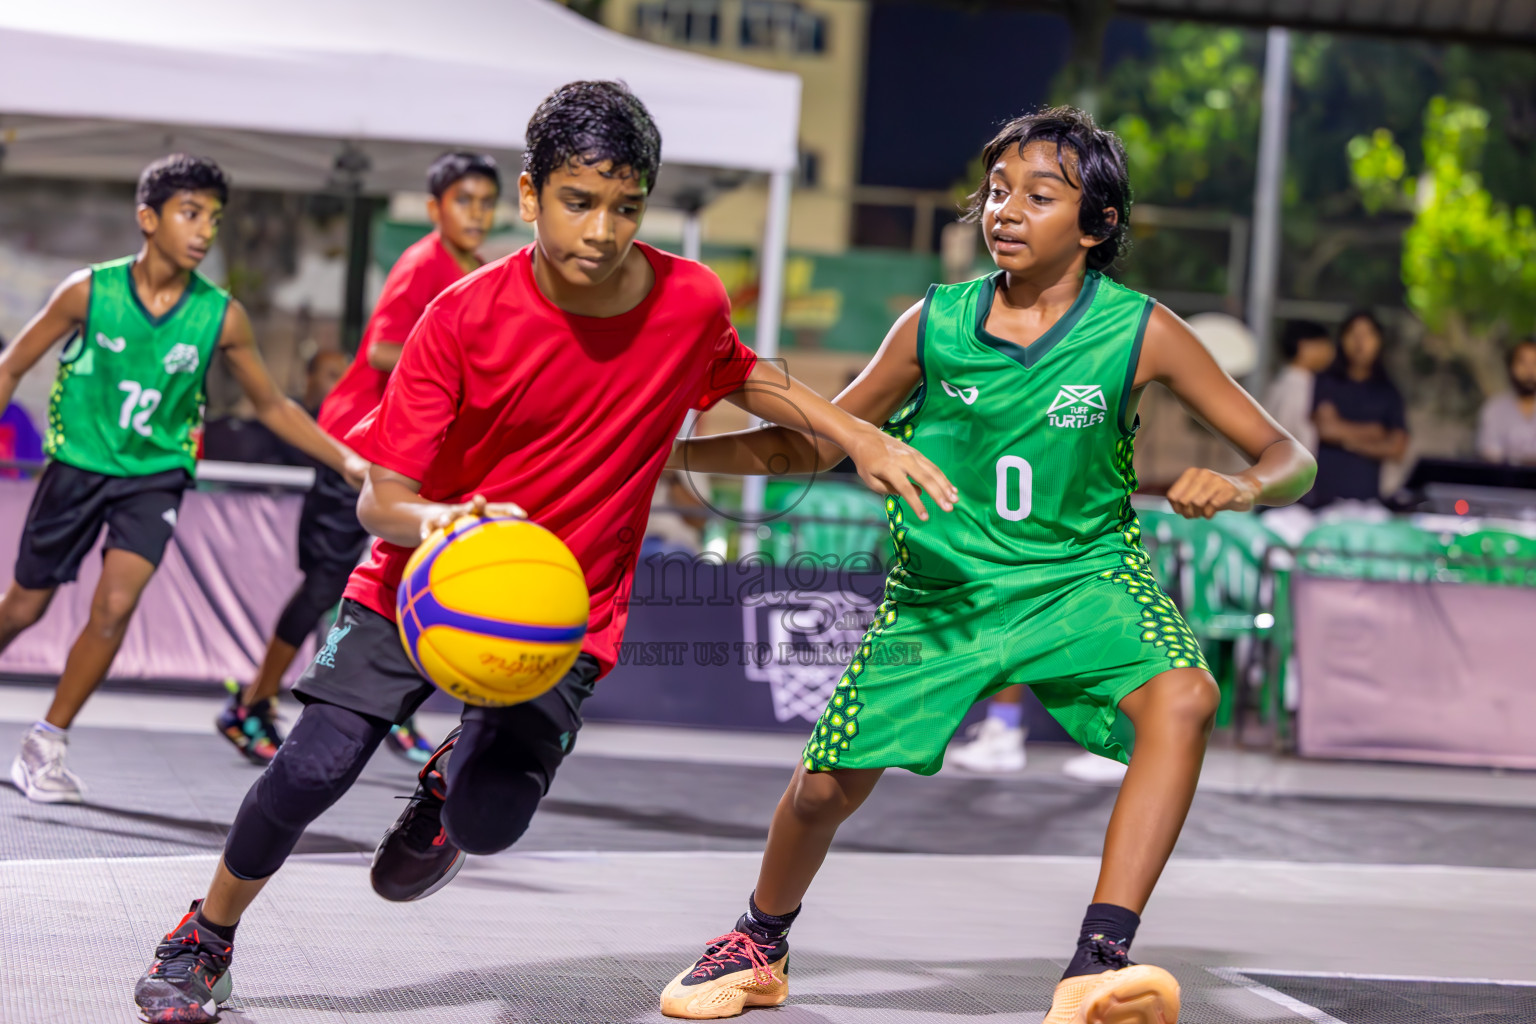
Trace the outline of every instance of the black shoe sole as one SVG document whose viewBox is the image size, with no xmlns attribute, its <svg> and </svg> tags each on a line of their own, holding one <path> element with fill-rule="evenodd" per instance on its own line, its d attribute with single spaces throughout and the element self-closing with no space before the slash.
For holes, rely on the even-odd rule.
<svg viewBox="0 0 1536 1024">
<path fill-rule="evenodd" d="M 437 892 L 450 883 L 464 865 L 467 856 L 461 849 L 445 873 L 437 880 L 420 892 L 402 897 L 393 896 L 380 891 L 372 876 L 372 867 L 376 866 L 383 849 L 382 841 L 375 852 L 370 873 L 370 884 L 377 895 L 390 902 L 414 902 L 425 898 Z"/>
</svg>

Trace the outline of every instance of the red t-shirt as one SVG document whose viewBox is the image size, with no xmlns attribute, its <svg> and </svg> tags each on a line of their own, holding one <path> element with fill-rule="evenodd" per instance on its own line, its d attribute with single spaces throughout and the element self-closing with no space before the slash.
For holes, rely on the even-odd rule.
<svg viewBox="0 0 1536 1024">
<path fill-rule="evenodd" d="M 466 273 L 442 243 L 439 234 L 434 231 L 407 248 L 391 269 L 352 364 L 323 403 L 317 418 L 319 425 L 334 437 L 340 439 L 382 400 L 390 374 L 369 365 L 368 355 L 373 344 L 379 341 L 401 343 L 406 339 L 429 303 L 446 288 L 464 277 Z"/>
<path fill-rule="evenodd" d="M 605 319 L 563 312 L 544 296 L 534 280 L 532 246 L 483 268 L 441 294 L 417 323 L 377 410 L 351 431 L 346 440 L 363 458 L 422 482 L 421 494 L 430 500 L 457 504 L 483 493 L 490 502 L 514 502 L 565 542 L 583 568 L 592 603 L 585 648 L 607 672 L 614 664 L 625 624 L 632 576 L 655 485 L 688 410 L 705 409 L 742 385 L 757 359 L 739 340 L 729 318 L 729 301 L 720 280 L 704 266 L 635 243 L 656 272 L 652 290 L 633 311 Z M 375 539 L 370 557 L 352 573 L 345 594 L 393 620 L 397 587 L 412 549 Z"/>
</svg>

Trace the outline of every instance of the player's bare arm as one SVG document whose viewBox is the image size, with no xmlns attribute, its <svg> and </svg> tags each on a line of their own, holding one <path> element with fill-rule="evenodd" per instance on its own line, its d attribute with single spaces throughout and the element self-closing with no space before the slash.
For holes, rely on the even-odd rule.
<svg viewBox="0 0 1536 1024">
<path fill-rule="evenodd" d="M 362 487 L 368 464 L 343 444 L 326 434 L 301 406 L 281 392 L 272 380 L 256 347 L 249 317 L 241 304 L 231 299 L 218 345 L 243 392 L 253 403 L 258 419 L 278 437 L 345 476 L 353 487 Z"/>
<path fill-rule="evenodd" d="M 1204 468 L 1186 469 L 1166 494 L 1175 511 L 1188 518 L 1209 518 L 1221 510 L 1245 511 L 1257 505 L 1277 506 L 1293 503 L 1309 490 L 1316 475 L 1316 461 L 1306 448 L 1284 431 L 1215 361 L 1186 324 L 1164 306 L 1157 305 L 1148 324 L 1134 384 L 1138 391 L 1153 380 L 1165 385 L 1195 417 L 1237 449 L 1253 464 L 1246 471 L 1231 475 Z"/>
<path fill-rule="evenodd" d="M 932 495 L 943 510 L 950 511 L 959 493 L 936 466 L 914 449 L 878 429 L 922 381 L 916 354 L 916 330 L 921 308 L 918 304 L 901 317 L 892 328 L 875 357 L 856 380 L 831 403 L 770 363 L 759 362 L 745 386 L 726 399 L 776 426 L 682 441 L 669 461 L 669 467 L 744 475 L 775 475 L 818 472 L 831 468 L 845 455 L 852 458 L 864 483 L 880 493 L 899 495 L 909 502 L 922 520 L 928 517 L 918 491 Z"/>
<path fill-rule="evenodd" d="M 390 543 L 412 548 L 434 530 L 449 525 L 458 517 L 468 515 L 487 517 L 526 516 L 525 511 L 513 503 L 490 503 L 480 494 L 468 502 L 457 505 L 431 501 L 420 496 L 421 482 L 375 464 L 369 467 L 359 500 L 357 512 L 360 522 L 373 535 Z"/>
<path fill-rule="evenodd" d="M 82 327 L 88 311 L 90 290 L 90 271 L 87 267 L 70 275 L 57 287 L 44 307 L 27 322 L 13 342 L 0 353 L 0 410 L 8 405 L 20 380 L 56 342 Z"/>
</svg>

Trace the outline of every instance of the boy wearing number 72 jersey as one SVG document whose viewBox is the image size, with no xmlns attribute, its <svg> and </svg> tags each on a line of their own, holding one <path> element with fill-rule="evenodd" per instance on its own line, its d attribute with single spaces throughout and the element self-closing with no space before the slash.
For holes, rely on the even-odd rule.
<svg viewBox="0 0 1536 1024">
<path fill-rule="evenodd" d="M 264 368 L 243 306 L 196 271 L 217 236 L 229 179 L 212 160 L 177 154 L 158 160 L 143 171 L 137 189 L 137 219 L 145 241 L 138 255 L 88 267 L 68 277 L 0 358 L 0 409 L 7 405 L 19 380 L 59 339 L 67 337 L 49 404 L 46 449 L 49 458 L 28 512 L 11 584 L 0 601 L 0 652 L 44 614 L 58 586 L 72 581 L 106 524 L 103 566 L 86 627 L 70 650 L 47 715 L 27 732 L 10 774 L 18 790 L 34 802 L 77 803 L 83 798 L 83 784 L 64 764 L 68 727 L 109 668 L 123 640 L 129 620 L 174 531 L 182 494 L 191 483 L 205 400 L 204 380 L 212 354 L 219 351 L 264 425 L 285 441 L 361 486 L 368 466 L 279 391 Z"/>
</svg>

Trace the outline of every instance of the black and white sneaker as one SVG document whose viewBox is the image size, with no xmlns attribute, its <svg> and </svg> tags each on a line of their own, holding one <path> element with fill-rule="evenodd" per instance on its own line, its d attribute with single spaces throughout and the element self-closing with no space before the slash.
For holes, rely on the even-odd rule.
<svg viewBox="0 0 1536 1024">
<path fill-rule="evenodd" d="M 398 902 L 414 901 L 433 894 L 451 881 L 463 865 L 466 855 L 449 840 L 441 823 L 441 813 L 446 795 L 445 761 L 459 735 L 456 728 L 435 751 L 419 773 L 417 787 L 406 808 L 382 838 L 373 858 L 370 879 L 375 893 L 388 900 Z"/>
<path fill-rule="evenodd" d="M 715 1019 L 738 1016 L 748 1007 L 779 1006 L 788 999 L 788 942 L 785 936 L 771 937 L 756 931 L 744 915 L 733 931 L 709 941 L 701 958 L 674 978 L 661 995 L 660 1010 L 664 1016 L 687 1019 Z"/>
<path fill-rule="evenodd" d="M 232 978 L 229 971 L 232 958 L 232 944 L 199 927 L 195 915 L 203 901 L 197 899 L 180 922 L 157 946 L 154 960 L 135 985 L 134 998 L 143 1020 L 155 1024 L 203 1024 L 216 1020 L 219 1004 L 228 1000 L 232 993 Z"/>
</svg>

